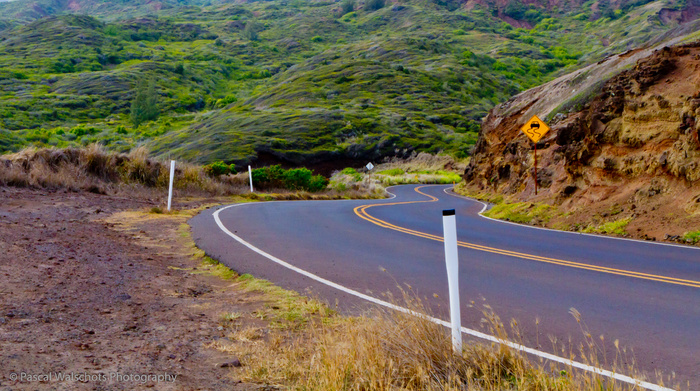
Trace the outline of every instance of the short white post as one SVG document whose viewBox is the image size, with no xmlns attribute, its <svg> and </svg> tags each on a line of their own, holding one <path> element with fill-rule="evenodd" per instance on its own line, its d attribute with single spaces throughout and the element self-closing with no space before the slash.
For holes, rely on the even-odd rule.
<svg viewBox="0 0 700 391">
<path fill-rule="evenodd" d="M 253 185 L 252 174 L 252 170 L 250 165 L 248 165 L 249 176 L 250 186 L 250 190 L 252 194 L 254 192 Z"/>
<path fill-rule="evenodd" d="M 173 189 L 174 174 L 175 166 L 175 161 L 171 160 L 170 172 L 169 187 L 168 199 L 167 210 L 170 211 L 171 209 L 171 205 Z"/>
<path fill-rule="evenodd" d="M 456 226 L 455 209 L 443 210 L 443 219 L 444 241 L 445 255 L 448 280 L 450 307 L 450 313 L 452 328 L 452 342 L 454 351 L 461 354 L 462 350 L 461 320 L 459 294 L 458 269 L 458 248 Z"/>
</svg>

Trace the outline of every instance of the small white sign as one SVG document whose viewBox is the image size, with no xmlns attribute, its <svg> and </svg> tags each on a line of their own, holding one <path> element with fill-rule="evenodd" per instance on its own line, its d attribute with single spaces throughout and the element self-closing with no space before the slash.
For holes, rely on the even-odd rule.
<svg viewBox="0 0 700 391">
<path fill-rule="evenodd" d="M 372 170 L 374 167 L 374 166 L 371 162 L 367 164 L 366 167 L 368 170 Z"/>
</svg>

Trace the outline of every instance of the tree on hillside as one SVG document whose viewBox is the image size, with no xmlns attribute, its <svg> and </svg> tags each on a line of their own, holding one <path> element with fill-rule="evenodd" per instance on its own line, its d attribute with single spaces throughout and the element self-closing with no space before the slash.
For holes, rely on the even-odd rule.
<svg viewBox="0 0 700 391">
<path fill-rule="evenodd" d="M 366 0 L 365 4 L 365 8 L 370 11 L 375 11 L 380 9 L 384 7 L 385 5 L 385 0 Z"/>
<path fill-rule="evenodd" d="M 155 88 L 155 84 L 152 80 L 144 87 L 143 83 L 139 83 L 139 86 L 135 96 L 132 101 L 131 108 L 131 120 L 134 126 L 138 126 L 143 122 L 157 119 L 159 112 L 157 98 L 157 94 Z"/>
<path fill-rule="evenodd" d="M 258 31 L 259 27 L 257 23 L 253 20 L 249 20 L 246 24 L 242 34 L 246 38 L 251 41 L 256 41 L 258 38 Z"/>
<path fill-rule="evenodd" d="M 355 0 L 344 0 L 342 4 L 341 5 L 341 16 L 354 11 L 355 7 Z"/>
</svg>

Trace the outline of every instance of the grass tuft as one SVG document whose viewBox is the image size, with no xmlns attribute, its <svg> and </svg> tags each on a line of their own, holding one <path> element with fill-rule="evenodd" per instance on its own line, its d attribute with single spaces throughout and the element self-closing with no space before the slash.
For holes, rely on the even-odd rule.
<svg viewBox="0 0 700 391">
<path fill-rule="evenodd" d="M 530 224 L 545 223 L 549 221 L 556 212 L 556 208 L 546 204 L 527 202 L 519 202 L 513 203 L 503 202 L 484 212 L 483 215 L 488 217 L 510 221 L 518 223 L 526 223 Z"/>
<path fill-rule="evenodd" d="M 687 241 L 685 242 L 694 243 L 692 244 L 698 243 L 699 240 L 700 242 L 700 230 L 696 230 L 698 231 L 690 231 L 683 234 L 683 239 Z"/>
<path fill-rule="evenodd" d="M 626 228 L 632 219 L 630 218 L 624 218 L 618 220 L 607 222 L 603 224 L 596 226 L 590 225 L 582 230 L 582 232 L 587 233 L 593 233 L 610 234 L 623 235 L 627 234 Z"/>
</svg>

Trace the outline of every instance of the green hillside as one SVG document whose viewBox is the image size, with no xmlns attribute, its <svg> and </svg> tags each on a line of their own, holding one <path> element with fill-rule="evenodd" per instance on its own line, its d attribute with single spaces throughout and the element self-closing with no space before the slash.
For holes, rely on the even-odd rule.
<svg viewBox="0 0 700 391">
<path fill-rule="evenodd" d="M 244 3 L 220 1 L 165 1 L 156 4 L 144 1 L 57 0 L 19 1 L 0 4 L 0 75 L 0 151 L 14 151 L 27 146 L 67 146 L 100 142 L 112 150 L 123 151 L 145 144 L 157 153 L 204 163 L 220 160 L 241 165 L 254 161 L 293 164 L 329 164 L 407 154 L 414 150 L 466 156 L 476 140 L 480 119 L 494 106 L 518 92 L 619 51 L 683 32 L 681 22 L 694 19 L 695 5 L 685 1 L 567 3 L 566 9 L 547 3 L 528 5 L 515 1 L 493 3 L 416 0 L 393 3 L 376 0 L 352 2 L 278 0 Z"/>
</svg>

